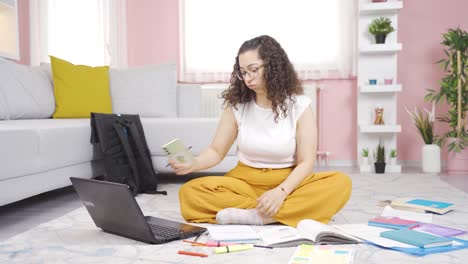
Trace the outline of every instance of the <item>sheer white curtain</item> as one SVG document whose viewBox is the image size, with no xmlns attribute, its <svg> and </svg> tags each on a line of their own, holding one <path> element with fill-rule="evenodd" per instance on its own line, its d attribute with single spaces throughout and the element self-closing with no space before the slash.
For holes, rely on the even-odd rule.
<svg viewBox="0 0 468 264">
<path fill-rule="evenodd" d="M 126 0 L 30 0 L 31 51 L 31 64 L 36 65 L 42 62 L 49 62 L 48 54 L 70 61 L 75 64 L 83 64 L 92 66 L 109 65 L 116 67 L 126 67 L 127 63 L 126 46 L 126 18 L 125 14 Z"/>
<path fill-rule="evenodd" d="M 346 78 L 355 75 L 355 59 L 356 9 L 357 1 L 352 0 L 234 0 L 181 0 L 181 68 L 180 81 L 191 82 L 210 82 L 225 81 L 229 79 L 237 52 L 240 46 L 244 41 L 260 35 L 270 35 L 280 43 L 293 63 L 301 79 Z"/>
</svg>

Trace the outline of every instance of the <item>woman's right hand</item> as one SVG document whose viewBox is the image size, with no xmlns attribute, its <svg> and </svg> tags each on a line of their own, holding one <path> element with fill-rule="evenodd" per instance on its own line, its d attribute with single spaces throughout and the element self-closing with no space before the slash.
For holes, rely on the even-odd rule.
<svg viewBox="0 0 468 264">
<path fill-rule="evenodd" d="M 197 162 L 195 158 L 194 161 L 190 163 L 178 163 L 174 161 L 170 160 L 169 159 L 169 164 L 174 170 L 177 175 L 185 175 L 196 171 L 197 170 L 196 168 Z"/>
</svg>

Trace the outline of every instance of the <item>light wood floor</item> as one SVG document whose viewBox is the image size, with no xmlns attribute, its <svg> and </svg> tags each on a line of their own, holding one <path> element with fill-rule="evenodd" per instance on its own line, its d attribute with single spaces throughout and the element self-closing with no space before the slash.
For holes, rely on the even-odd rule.
<svg viewBox="0 0 468 264">
<path fill-rule="evenodd" d="M 0 207 L 0 242 L 20 233 L 24 232 L 38 225 L 64 215 L 82 206 L 82 203 L 72 187 L 68 187 L 52 191 L 29 198 L 24 200 Z M 441 178 L 445 181 L 462 190 L 468 193 L 468 175 L 442 175 Z M 347 173 L 358 173 L 357 168 L 350 167 L 328 168 L 319 167 L 318 170 L 338 170 Z M 418 169 L 412 168 L 404 168 L 403 173 L 419 173 Z M 167 177 L 162 179 L 162 182 L 167 181 L 184 181 L 188 179 L 167 179 Z"/>
</svg>

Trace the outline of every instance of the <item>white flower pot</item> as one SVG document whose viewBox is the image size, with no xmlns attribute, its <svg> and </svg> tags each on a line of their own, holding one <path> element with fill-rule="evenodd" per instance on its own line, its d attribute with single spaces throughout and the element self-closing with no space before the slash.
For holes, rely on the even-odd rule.
<svg viewBox="0 0 468 264">
<path fill-rule="evenodd" d="M 438 145 L 434 144 L 428 145 L 430 144 L 427 144 L 423 146 L 422 151 L 422 171 L 426 173 L 439 173 L 441 170 L 441 168 L 440 147 Z"/>
<path fill-rule="evenodd" d="M 369 157 L 362 157 L 361 165 L 369 165 Z"/>
<path fill-rule="evenodd" d="M 397 165 L 396 160 L 396 158 L 390 158 L 389 160 L 389 164 L 390 166 L 394 166 Z"/>
</svg>

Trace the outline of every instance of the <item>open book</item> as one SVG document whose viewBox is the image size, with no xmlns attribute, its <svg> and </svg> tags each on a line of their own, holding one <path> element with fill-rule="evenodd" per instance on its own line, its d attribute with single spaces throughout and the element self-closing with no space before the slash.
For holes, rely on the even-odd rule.
<svg viewBox="0 0 468 264">
<path fill-rule="evenodd" d="M 359 239 L 347 234 L 332 227 L 310 219 L 304 219 L 298 223 L 297 228 L 286 226 L 277 226 L 261 230 L 259 234 L 265 245 L 276 247 L 291 247 L 303 244 L 318 244 L 316 245 L 325 244 L 354 244 L 362 242 Z"/>
</svg>

